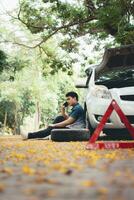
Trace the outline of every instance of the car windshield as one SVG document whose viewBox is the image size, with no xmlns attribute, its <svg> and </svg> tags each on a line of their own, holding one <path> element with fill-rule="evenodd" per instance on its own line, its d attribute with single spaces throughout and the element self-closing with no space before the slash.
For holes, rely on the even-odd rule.
<svg viewBox="0 0 134 200">
<path fill-rule="evenodd" d="M 101 73 L 97 79 L 95 80 L 97 81 L 95 81 L 97 85 L 104 85 L 108 87 L 109 88 L 119 88 L 123 87 L 134 86 L 134 65 L 133 67 L 121 68 L 123 67 L 117 68 L 113 68 L 112 70 Z"/>
</svg>

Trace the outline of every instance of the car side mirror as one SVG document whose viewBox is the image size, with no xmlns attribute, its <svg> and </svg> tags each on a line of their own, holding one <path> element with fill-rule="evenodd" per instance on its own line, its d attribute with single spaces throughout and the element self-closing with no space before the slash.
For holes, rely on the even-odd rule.
<svg viewBox="0 0 134 200">
<path fill-rule="evenodd" d="M 81 78 L 80 80 L 79 78 L 75 84 L 75 87 L 78 88 L 88 88 L 87 82 L 87 78 Z"/>
</svg>

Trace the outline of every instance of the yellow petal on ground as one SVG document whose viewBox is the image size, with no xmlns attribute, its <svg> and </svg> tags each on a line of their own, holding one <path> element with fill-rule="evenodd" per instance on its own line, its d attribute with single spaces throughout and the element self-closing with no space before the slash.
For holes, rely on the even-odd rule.
<svg viewBox="0 0 134 200">
<path fill-rule="evenodd" d="M 92 187 L 96 185 L 96 183 L 94 181 L 90 180 L 86 180 L 82 182 L 81 181 L 81 185 L 85 187 Z"/>
<path fill-rule="evenodd" d="M 35 173 L 35 169 L 32 168 L 26 165 L 22 167 L 23 174 L 24 173 L 30 175 L 36 174 Z"/>
<path fill-rule="evenodd" d="M 10 156 L 12 158 L 14 158 L 18 160 L 24 160 L 26 157 L 26 155 L 22 153 L 20 153 L 12 152 Z"/>
<path fill-rule="evenodd" d="M 28 149 L 27 152 L 31 154 L 35 154 L 36 152 L 36 150 L 34 149 Z"/>
</svg>

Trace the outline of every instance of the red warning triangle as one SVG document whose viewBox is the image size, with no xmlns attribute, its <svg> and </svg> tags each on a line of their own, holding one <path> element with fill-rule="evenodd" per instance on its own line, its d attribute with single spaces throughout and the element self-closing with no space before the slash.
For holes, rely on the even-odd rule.
<svg viewBox="0 0 134 200">
<path fill-rule="evenodd" d="M 134 142 L 130 141 L 131 142 L 103 142 L 95 143 L 99 136 L 105 124 L 112 113 L 114 109 L 116 111 L 122 121 L 125 125 L 131 135 L 132 139 L 134 139 L 134 128 L 130 123 L 125 115 L 115 100 L 112 100 L 112 101 L 109 106 L 101 120 L 99 124 L 95 130 L 93 134 L 89 140 L 88 144 L 86 145 L 86 149 L 107 149 L 124 148 L 134 148 Z"/>
</svg>

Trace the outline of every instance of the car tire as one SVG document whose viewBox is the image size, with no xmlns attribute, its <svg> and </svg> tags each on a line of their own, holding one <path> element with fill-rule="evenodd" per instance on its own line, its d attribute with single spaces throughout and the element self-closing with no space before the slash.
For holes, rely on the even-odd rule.
<svg viewBox="0 0 134 200">
<path fill-rule="evenodd" d="M 77 141 L 88 141 L 90 137 L 90 131 L 87 129 L 53 129 L 51 132 L 51 140 L 61 142 Z"/>
<path fill-rule="evenodd" d="M 88 116 L 87 109 L 86 111 L 85 117 L 86 119 L 86 129 L 87 127 L 90 131 L 90 137 L 92 135 L 95 129 L 92 127 Z"/>
</svg>

